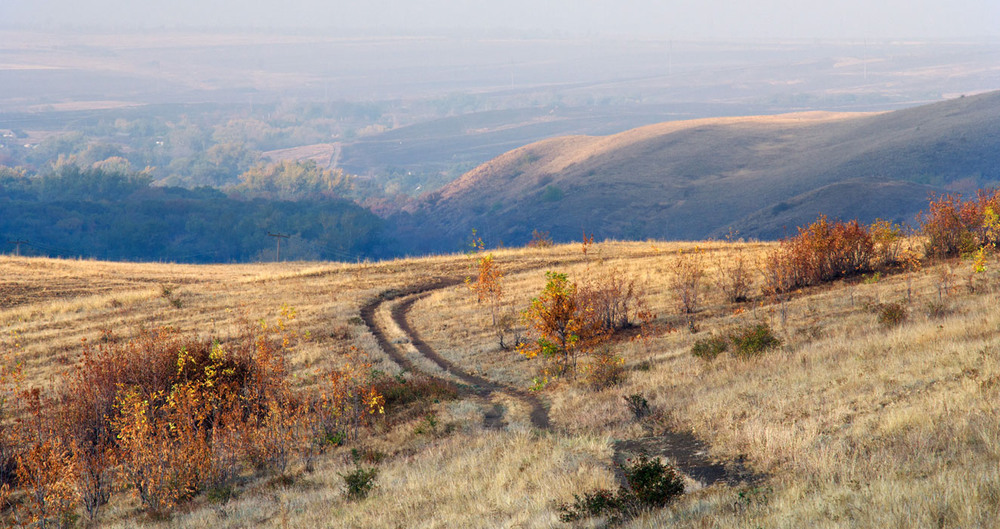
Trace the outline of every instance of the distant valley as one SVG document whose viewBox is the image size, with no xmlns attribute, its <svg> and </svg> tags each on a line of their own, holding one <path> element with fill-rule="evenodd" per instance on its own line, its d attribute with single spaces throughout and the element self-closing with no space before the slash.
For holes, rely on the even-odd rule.
<svg viewBox="0 0 1000 529">
<path fill-rule="evenodd" d="M 559 241 L 578 240 L 585 231 L 599 239 L 695 239 L 737 232 L 744 237 L 779 238 L 823 212 L 831 217 L 912 221 L 931 192 L 970 192 L 997 183 L 997 96 L 1000 50 L 992 41 L 877 40 L 718 42 L 450 34 L 415 36 L 174 31 L 167 29 L 141 33 L 0 31 L 0 150 L 0 242 L 13 241 L 0 250 L 36 256 L 196 262 L 296 260 L 358 260 L 465 250 L 473 229 L 490 245 L 523 245 L 537 229 Z M 288 235 L 280 246 L 271 234 Z"/>
</svg>

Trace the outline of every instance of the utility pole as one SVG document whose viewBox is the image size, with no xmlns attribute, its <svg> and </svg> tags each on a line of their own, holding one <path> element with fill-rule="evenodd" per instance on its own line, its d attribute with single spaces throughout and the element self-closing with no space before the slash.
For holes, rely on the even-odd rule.
<svg viewBox="0 0 1000 529">
<path fill-rule="evenodd" d="M 16 245 L 15 255 L 20 257 L 20 248 L 21 244 L 29 244 L 29 242 L 30 241 L 17 239 L 18 240 L 8 240 L 7 243 Z"/>
<path fill-rule="evenodd" d="M 282 238 L 286 239 L 290 238 L 290 235 L 275 233 L 267 232 L 267 235 L 276 239 L 277 244 L 276 255 L 276 261 L 280 263 L 280 242 Z"/>
</svg>

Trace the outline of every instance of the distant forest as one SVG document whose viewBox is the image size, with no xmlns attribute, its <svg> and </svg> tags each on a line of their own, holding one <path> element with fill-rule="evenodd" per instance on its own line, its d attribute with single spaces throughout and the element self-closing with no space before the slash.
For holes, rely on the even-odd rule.
<svg viewBox="0 0 1000 529">
<path fill-rule="evenodd" d="M 0 168 L 0 232 L 7 238 L 1 242 L 22 241 L 21 254 L 118 260 L 188 262 L 195 263 L 276 260 L 279 240 L 268 233 L 289 236 L 281 239 L 281 259 L 350 261 L 370 257 L 380 257 L 388 245 L 384 244 L 382 220 L 358 205 L 339 197 L 328 186 L 327 193 L 315 192 L 316 181 L 310 193 L 292 191 L 291 185 L 280 191 L 251 180 L 226 192 L 209 187 L 186 188 L 153 185 L 149 174 L 130 170 L 124 160 L 113 160 L 84 169 L 74 164 L 63 164 L 48 172 L 33 175 L 21 169 Z M 310 165 L 290 164 L 301 175 L 325 173 Z M 278 168 L 263 166 L 260 172 L 282 174 L 280 163 Z M 8 243 L 7 254 L 16 248 Z"/>
</svg>

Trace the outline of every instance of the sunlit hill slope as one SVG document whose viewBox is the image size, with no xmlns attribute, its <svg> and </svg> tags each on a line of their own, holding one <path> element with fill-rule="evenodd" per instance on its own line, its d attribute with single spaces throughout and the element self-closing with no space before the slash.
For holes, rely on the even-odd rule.
<svg viewBox="0 0 1000 529">
<path fill-rule="evenodd" d="M 833 217 L 869 220 L 879 217 L 908 222 L 924 207 L 929 193 L 950 190 L 967 191 L 1000 181 L 1000 91 L 887 113 L 869 114 L 809 113 L 712 119 L 662 123 L 603 137 L 573 136 L 544 140 L 509 152 L 482 165 L 412 207 L 401 223 L 413 226 L 407 239 L 426 249 L 451 248 L 474 227 L 492 241 L 518 245 L 528 240 L 533 229 L 549 231 L 556 240 L 578 239 L 582 230 L 603 237 L 691 240 L 723 235 L 731 228 L 746 236 L 778 238 L 823 213 Z"/>
</svg>

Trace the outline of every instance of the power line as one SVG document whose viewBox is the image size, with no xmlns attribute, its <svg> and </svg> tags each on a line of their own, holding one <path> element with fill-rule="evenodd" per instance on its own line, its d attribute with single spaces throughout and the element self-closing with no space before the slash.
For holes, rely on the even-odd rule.
<svg viewBox="0 0 1000 529">
<path fill-rule="evenodd" d="M 83 252 L 78 250 L 63 248 L 35 242 L 36 243 L 27 243 L 27 245 L 38 249 L 48 254 L 52 254 L 53 253 L 57 255 L 72 256 L 74 255 L 79 256 L 90 255 L 86 252 Z"/>
</svg>

